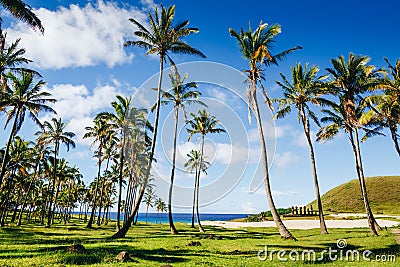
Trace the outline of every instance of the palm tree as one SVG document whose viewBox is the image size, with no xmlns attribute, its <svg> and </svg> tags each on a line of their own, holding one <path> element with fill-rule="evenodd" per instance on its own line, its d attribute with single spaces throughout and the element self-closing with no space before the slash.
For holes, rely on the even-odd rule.
<svg viewBox="0 0 400 267">
<path fill-rule="evenodd" d="M 200 162 L 200 157 L 201 151 L 199 150 L 191 150 L 189 154 L 187 154 L 188 159 L 184 166 L 188 172 L 196 174 L 195 175 L 194 184 L 193 198 L 192 207 L 192 213 L 191 228 L 194 228 L 194 219 L 195 209 L 196 197 L 196 193 L 198 190 L 198 178 L 197 180 L 198 170 L 199 170 L 205 173 L 206 173 L 206 170 L 210 164 L 209 162 L 205 160 L 204 156 L 202 162 Z"/>
<path fill-rule="evenodd" d="M 297 109 L 299 123 L 302 123 L 304 132 L 309 146 L 314 184 L 318 207 L 321 234 L 326 234 L 328 233 L 324 219 L 322 205 L 319 188 L 317 174 L 315 159 L 314 150 L 311 138 L 310 125 L 310 117 L 319 127 L 320 124 L 316 115 L 310 108 L 309 104 L 319 105 L 325 101 L 320 96 L 327 92 L 323 87 L 323 82 L 328 76 L 317 76 L 319 69 L 316 65 L 309 68 L 307 63 L 303 68 L 299 62 L 295 67 L 292 68 L 292 82 L 289 82 L 285 76 L 281 73 L 282 82 L 275 82 L 283 89 L 284 98 L 278 99 L 274 99 L 274 101 L 279 103 L 278 110 L 276 113 L 275 117 L 279 119 L 283 118 L 290 113 L 293 107 Z"/>
<path fill-rule="evenodd" d="M 98 159 L 98 170 L 95 189 L 92 202 L 92 209 L 90 218 L 87 225 L 88 228 L 91 228 L 94 218 L 96 207 L 97 196 L 101 172 L 101 168 L 103 157 L 103 149 L 105 149 L 107 144 L 114 134 L 114 132 L 111 128 L 111 125 L 107 123 L 107 121 L 102 118 L 94 119 L 94 125 L 92 128 L 91 126 L 85 127 L 86 132 L 83 138 L 94 138 L 92 145 L 98 142 L 98 147 L 96 155 Z"/>
<path fill-rule="evenodd" d="M 400 157 L 400 147 L 398 142 L 399 136 L 397 132 L 400 121 L 400 59 L 396 60 L 395 66 L 392 66 L 387 58 L 385 58 L 389 69 L 389 72 L 392 78 L 385 75 L 382 86 L 385 90 L 384 94 L 378 94 L 369 96 L 365 99 L 369 106 L 374 106 L 362 116 L 361 121 L 364 124 L 372 124 L 389 129 L 396 151 Z"/>
<path fill-rule="evenodd" d="M 52 220 L 55 203 L 56 199 L 54 195 L 56 189 L 57 171 L 58 160 L 57 159 L 59 152 L 61 143 L 65 145 L 68 152 L 70 147 L 75 148 L 75 143 L 72 139 L 76 135 L 71 132 L 65 131 L 67 124 L 62 122 L 61 118 L 52 118 L 50 122 L 46 121 L 43 123 L 44 131 L 40 131 L 35 134 L 39 136 L 39 142 L 45 145 L 54 145 L 54 149 L 53 152 L 54 156 L 53 161 L 52 188 L 50 198 L 50 202 L 48 214 L 46 227 L 50 227 Z"/>
<path fill-rule="evenodd" d="M 186 73 L 182 79 L 177 71 L 175 71 L 174 76 L 171 72 L 169 75 L 171 82 L 172 87 L 171 92 L 166 91 L 162 91 L 162 98 L 161 104 L 163 105 L 172 104 L 174 108 L 174 118 L 175 122 L 173 142 L 173 147 L 172 168 L 171 173 L 169 193 L 168 202 L 168 215 L 171 234 L 177 234 L 178 232 L 174 225 L 172 215 L 172 195 L 176 163 L 177 137 L 178 124 L 179 114 L 179 109 L 182 109 L 183 114 L 186 120 L 186 115 L 185 104 L 189 104 L 198 103 L 204 106 L 207 106 L 199 100 L 198 101 L 198 96 L 202 94 L 198 91 L 192 89 L 197 88 L 197 84 L 195 82 L 183 83 L 187 76 Z"/>
<path fill-rule="evenodd" d="M 298 46 L 288 50 L 279 53 L 275 55 L 271 55 L 271 49 L 275 41 L 274 39 L 281 31 L 281 27 L 277 24 L 269 26 L 261 22 L 253 33 L 251 26 L 247 32 L 242 29 L 239 33 L 229 28 L 230 35 L 236 38 L 238 42 L 239 49 L 243 55 L 249 62 L 250 69 L 245 71 L 248 76 L 247 80 L 249 84 L 246 89 L 248 98 L 249 118 L 250 120 L 250 110 L 252 110 L 257 122 L 258 132 L 260 140 L 263 163 L 264 175 L 264 182 L 267 198 L 273 218 L 282 238 L 289 239 L 295 239 L 291 233 L 287 229 L 281 220 L 274 203 L 270 186 L 270 180 L 268 166 L 268 160 L 266 147 L 260 114 L 257 99 L 257 86 L 259 85 L 264 96 L 271 109 L 272 109 L 271 102 L 266 91 L 263 87 L 261 82 L 264 78 L 262 66 L 264 65 L 269 66 L 273 64 L 277 65 L 279 61 L 281 61 L 290 53 L 302 47 Z"/>
<path fill-rule="evenodd" d="M 205 232 L 202 226 L 200 221 L 198 205 L 199 201 L 199 189 L 200 173 L 202 169 L 204 156 L 204 142 L 206 134 L 221 133 L 226 131 L 221 128 L 216 128 L 220 123 L 216 118 L 216 116 L 212 115 L 205 110 L 207 109 L 203 109 L 198 111 L 197 115 L 193 113 L 190 114 L 193 118 L 186 123 L 190 126 L 186 129 L 190 135 L 189 136 L 188 141 L 190 141 L 194 134 L 201 134 L 201 140 L 200 165 L 199 163 L 200 168 L 197 169 L 197 186 L 194 186 L 197 188 L 196 197 L 196 214 L 198 227 L 200 232 Z"/>
<path fill-rule="evenodd" d="M 36 83 L 34 81 L 33 73 L 22 71 L 20 77 L 10 73 L 7 76 L 11 83 L 10 88 L 9 86 L 1 99 L 0 97 L 0 110 L 7 110 L 7 118 L 5 128 L 13 118 L 14 120 L 3 157 L 0 175 L 0 189 L 6 171 L 9 158 L 9 150 L 13 139 L 17 134 L 21 128 L 25 118 L 26 113 L 28 113 L 29 117 L 33 120 L 35 124 L 42 128 L 43 124 L 39 121 L 37 116 L 40 111 L 55 112 L 47 103 L 54 103 L 56 99 L 49 98 L 52 94 L 42 91 L 42 87 L 46 84 L 41 80 Z"/>
<path fill-rule="evenodd" d="M 131 125 L 129 118 L 130 107 L 132 98 L 130 97 L 124 97 L 117 95 L 117 101 L 113 101 L 111 104 L 114 109 L 114 113 L 106 112 L 102 112 L 97 115 L 95 119 L 102 119 L 112 124 L 120 135 L 119 144 L 120 151 L 119 152 L 119 189 L 117 206 L 117 218 L 116 231 L 119 232 L 120 230 L 120 216 L 121 212 L 122 190 L 122 186 L 124 174 L 124 169 L 126 149 L 127 137 L 130 131 Z"/>
<path fill-rule="evenodd" d="M 350 141 L 353 149 L 356 165 L 356 169 L 358 176 L 371 234 L 377 236 L 377 231 L 380 227 L 376 222 L 370 208 L 366 187 L 361 155 L 358 129 L 368 130 L 363 127 L 359 121 L 361 116 L 360 106 L 364 101 L 363 94 L 375 90 L 381 86 L 381 82 L 379 79 L 382 69 L 377 69 L 372 65 L 367 65 L 370 60 L 368 56 L 356 56 L 350 52 L 347 63 L 343 55 L 335 59 L 331 59 L 332 68 L 327 68 L 328 73 L 332 75 L 332 88 L 339 104 L 331 105 L 336 112 L 335 120 L 325 118 L 324 121 L 337 123 L 338 118 L 337 114 L 340 114 L 343 121 L 341 124 L 344 128 L 349 136 Z M 320 135 L 320 139 L 326 139 L 323 133 L 332 133 L 333 125 L 332 124 L 322 128 Z M 326 113 L 331 117 L 335 114 Z"/>
<path fill-rule="evenodd" d="M 148 186 L 144 196 L 143 203 L 145 203 L 146 207 L 146 225 L 148 222 L 148 211 L 149 207 L 153 207 L 154 201 L 154 200 L 156 197 L 155 192 L 152 186 Z"/>
<path fill-rule="evenodd" d="M 36 30 L 38 30 L 43 33 L 44 29 L 39 18 L 32 12 L 32 8 L 21 0 L 0 0 L 0 2 L 4 9 L 6 9 L 17 19 L 26 23 L 31 27 Z M 1 23 L 1 19 L 0 17 L 0 21 Z"/>
<path fill-rule="evenodd" d="M 138 210 L 147 185 L 154 156 L 158 126 L 159 115 L 161 99 L 161 91 L 164 63 L 167 58 L 173 63 L 169 53 L 187 54 L 196 55 L 204 58 L 206 56 L 198 50 L 185 43 L 183 39 L 190 34 L 199 32 L 197 28 L 188 28 L 189 21 L 187 20 L 173 25 L 173 20 L 175 16 L 175 6 L 173 5 L 167 8 L 161 7 L 161 15 L 156 8 L 153 16 L 150 12 L 148 16 L 150 24 L 150 29 L 148 29 L 136 20 L 132 18 L 130 20 L 139 30 L 134 33 L 141 40 L 135 41 L 127 41 L 124 46 L 137 46 L 147 49 L 146 54 L 155 54 L 159 56 L 159 77 L 157 91 L 157 97 L 156 112 L 154 122 L 154 129 L 148 165 L 146 171 L 134 208 L 133 208 L 127 223 L 119 232 L 113 235 L 113 239 L 125 236 Z"/>
</svg>

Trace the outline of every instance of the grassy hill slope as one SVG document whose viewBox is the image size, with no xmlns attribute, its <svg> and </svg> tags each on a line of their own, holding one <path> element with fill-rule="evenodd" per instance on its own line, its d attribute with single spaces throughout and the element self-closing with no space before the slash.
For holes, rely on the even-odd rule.
<svg viewBox="0 0 400 267">
<path fill-rule="evenodd" d="M 370 201 L 371 210 L 376 214 L 400 214 L 400 176 L 379 176 L 377 177 L 372 177 L 366 178 L 366 182 L 368 197 Z M 364 213 L 365 209 L 363 204 L 361 192 L 358 180 L 352 180 L 336 187 L 330 190 L 322 196 L 322 200 L 324 211 L 331 212 L 343 212 Z M 316 200 L 306 206 L 313 205 L 314 210 L 317 208 Z"/>
</svg>

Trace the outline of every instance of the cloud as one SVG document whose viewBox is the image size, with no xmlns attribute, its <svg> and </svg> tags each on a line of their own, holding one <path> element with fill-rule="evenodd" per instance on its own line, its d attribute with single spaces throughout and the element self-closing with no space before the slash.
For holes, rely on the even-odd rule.
<svg viewBox="0 0 400 267">
<path fill-rule="evenodd" d="M 53 109 L 57 112 L 57 117 L 61 118 L 64 122 L 68 123 L 66 130 L 74 132 L 76 135 L 75 141 L 79 144 L 90 145 L 93 140 L 87 139 L 83 139 L 83 135 L 85 134 L 85 127 L 93 125 L 93 119 L 96 113 L 104 110 L 111 106 L 110 103 L 114 100 L 115 95 L 119 93 L 119 88 L 111 85 L 99 85 L 91 91 L 86 86 L 82 85 L 62 84 L 58 84 L 47 88 L 44 90 L 51 93 L 54 98 L 58 100 L 56 103 L 52 104 Z M 54 115 L 47 114 L 40 120 L 50 120 Z"/>
<path fill-rule="evenodd" d="M 280 170 L 284 170 L 285 168 L 298 161 L 299 159 L 297 155 L 296 155 L 292 152 L 285 152 L 282 154 L 277 153 L 275 156 L 273 164 Z"/>
<path fill-rule="evenodd" d="M 242 212 L 246 214 L 251 214 L 256 212 L 256 210 L 253 206 L 253 203 L 252 202 L 248 202 L 244 204 L 242 204 Z"/>
<path fill-rule="evenodd" d="M 283 138 L 287 133 L 291 132 L 292 128 L 290 125 L 285 125 L 279 126 L 275 125 L 273 121 L 262 121 L 262 126 L 264 134 L 264 136 L 268 139 Z M 248 131 L 248 138 L 250 142 L 259 142 L 259 137 L 258 130 L 257 128 L 253 128 L 249 130 Z"/>
<path fill-rule="evenodd" d="M 125 5 L 123 9 L 114 2 L 104 2 L 100 0 L 96 3 L 88 3 L 82 7 L 73 3 L 68 7 L 60 7 L 55 11 L 42 8 L 33 11 L 41 20 L 45 29 L 44 36 L 33 31 L 22 22 L 13 25 L 12 28 L 6 29 L 11 41 L 21 37 L 21 46 L 27 49 L 26 56 L 34 61 L 35 66 L 42 69 L 58 69 L 72 67 L 79 67 L 92 66 L 103 63 L 110 67 L 120 64 L 131 62 L 134 55 L 126 50 L 123 46 L 125 40 L 134 40 L 135 38 L 133 34 L 136 29 L 128 19 L 132 17 L 144 24 L 146 20 L 145 12 L 135 7 Z M 148 6 L 152 5 L 152 1 L 143 1 Z"/>
</svg>

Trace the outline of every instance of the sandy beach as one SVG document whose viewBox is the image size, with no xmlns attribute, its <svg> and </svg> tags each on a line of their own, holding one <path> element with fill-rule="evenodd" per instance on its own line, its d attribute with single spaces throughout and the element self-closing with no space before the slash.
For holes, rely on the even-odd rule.
<svg viewBox="0 0 400 267">
<path fill-rule="evenodd" d="M 205 221 L 201 223 L 204 225 L 217 226 L 225 228 L 235 228 L 258 227 L 275 227 L 274 221 L 254 222 L 240 222 L 218 221 Z M 340 219 L 335 220 L 325 220 L 327 228 L 367 228 L 368 224 L 367 219 L 346 220 Z M 319 228 L 319 220 L 315 219 L 316 220 L 284 220 L 284 223 L 288 229 L 308 229 Z M 400 222 L 393 221 L 384 219 L 377 219 L 378 224 L 382 227 L 391 227 L 396 226 L 400 224 Z"/>
</svg>

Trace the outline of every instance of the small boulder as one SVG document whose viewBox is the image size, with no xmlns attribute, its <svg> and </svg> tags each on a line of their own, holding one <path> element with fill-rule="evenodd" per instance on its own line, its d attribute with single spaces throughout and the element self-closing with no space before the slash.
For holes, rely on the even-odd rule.
<svg viewBox="0 0 400 267">
<path fill-rule="evenodd" d="M 84 253 L 86 251 L 83 245 L 81 244 L 73 244 L 75 245 L 68 246 L 66 250 L 67 252 L 76 253 Z"/>
<path fill-rule="evenodd" d="M 122 262 L 126 262 L 130 260 L 130 257 L 128 252 L 126 251 L 121 251 L 116 257 L 116 259 Z"/>
<path fill-rule="evenodd" d="M 188 243 L 187 246 L 201 246 L 201 243 L 198 241 L 192 241 Z"/>
<path fill-rule="evenodd" d="M 172 265 L 166 264 L 165 265 L 161 265 L 161 267 L 172 267 Z"/>
</svg>

